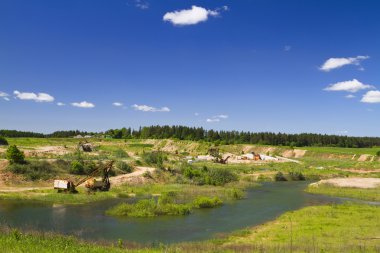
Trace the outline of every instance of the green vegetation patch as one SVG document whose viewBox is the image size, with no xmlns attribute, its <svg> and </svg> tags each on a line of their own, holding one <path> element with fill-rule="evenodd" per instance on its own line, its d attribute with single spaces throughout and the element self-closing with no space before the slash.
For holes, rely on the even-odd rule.
<svg viewBox="0 0 380 253">
<path fill-rule="evenodd" d="M 193 207 L 198 208 L 213 208 L 222 205 L 223 203 L 218 197 L 214 197 L 212 198 L 204 196 L 198 196 L 193 202 Z"/>
<path fill-rule="evenodd" d="M 190 206 L 185 204 L 165 203 L 160 203 L 156 201 L 157 200 L 153 199 L 146 199 L 140 200 L 134 204 L 123 203 L 116 206 L 106 211 L 107 215 L 117 216 L 140 217 L 150 217 L 166 215 L 185 215 L 190 214 L 191 208 Z"/>
<path fill-rule="evenodd" d="M 248 252 L 356 252 L 379 252 L 378 238 L 380 222 L 380 207 L 375 206 L 351 204 L 345 204 L 343 205 L 317 206 L 307 207 L 293 212 L 289 212 L 282 215 L 274 221 L 242 232 L 227 239 L 223 246 L 219 245 L 219 249 L 233 249 L 237 251 L 244 249 Z M 207 251 L 207 246 L 205 245 L 205 251 Z"/>
<path fill-rule="evenodd" d="M 361 188 L 336 187 L 330 184 L 319 184 L 318 186 L 312 185 L 308 185 L 310 186 L 306 189 L 306 193 L 307 192 L 315 194 L 321 194 L 331 196 L 345 197 L 364 200 L 371 201 L 380 201 L 380 187 L 376 188 L 363 189 Z"/>
</svg>

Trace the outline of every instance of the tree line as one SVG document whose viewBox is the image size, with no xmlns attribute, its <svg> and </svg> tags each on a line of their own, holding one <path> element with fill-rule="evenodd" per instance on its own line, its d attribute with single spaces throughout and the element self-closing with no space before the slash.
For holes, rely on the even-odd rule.
<svg viewBox="0 0 380 253">
<path fill-rule="evenodd" d="M 355 137 L 336 135 L 317 134 L 309 133 L 293 134 L 266 132 L 232 131 L 225 131 L 207 130 L 201 127 L 173 126 L 160 126 L 148 126 L 137 129 L 128 128 L 112 129 L 102 132 L 94 133 L 78 131 L 58 131 L 51 134 L 44 134 L 28 132 L 21 132 L 14 130 L 0 130 L 0 136 L 9 137 L 57 137 L 55 138 L 72 137 L 78 135 L 91 135 L 101 137 L 120 139 L 163 139 L 170 138 L 182 140 L 203 141 L 212 142 L 218 144 L 252 144 L 292 146 L 302 147 L 305 146 L 320 146 L 343 147 L 353 147 L 362 148 L 367 147 L 380 146 L 380 137 Z"/>
</svg>

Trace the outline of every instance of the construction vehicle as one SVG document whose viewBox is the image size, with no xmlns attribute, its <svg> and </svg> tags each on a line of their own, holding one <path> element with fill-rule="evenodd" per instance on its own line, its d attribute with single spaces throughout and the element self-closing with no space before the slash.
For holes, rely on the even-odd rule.
<svg viewBox="0 0 380 253">
<path fill-rule="evenodd" d="M 221 154 L 219 153 L 219 149 L 217 148 L 210 148 L 209 150 L 209 154 L 214 157 L 213 161 L 216 163 L 226 164 L 228 160 L 231 157 L 229 156 L 224 159 L 223 159 Z"/>
<path fill-rule="evenodd" d="M 76 187 L 77 187 L 82 184 L 85 183 L 85 187 L 90 191 L 96 191 L 98 190 L 103 191 L 107 191 L 109 190 L 111 185 L 110 182 L 109 177 L 109 173 L 111 170 L 114 162 L 110 160 L 104 167 L 100 167 L 92 172 L 91 174 L 75 183 L 73 181 L 69 180 L 54 180 L 54 189 L 58 189 L 58 192 L 73 193 L 77 193 Z M 102 178 L 101 180 L 97 180 L 93 177 L 99 173 L 102 172 Z"/>
</svg>

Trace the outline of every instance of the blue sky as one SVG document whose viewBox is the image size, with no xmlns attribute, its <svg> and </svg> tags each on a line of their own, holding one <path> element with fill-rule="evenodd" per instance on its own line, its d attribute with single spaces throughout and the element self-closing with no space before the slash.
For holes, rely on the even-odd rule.
<svg viewBox="0 0 380 253">
<path fill-rule="evenodd" d="M 157 124 L 176 124 L 230 130 L 269 131 L 293 133 L 308 132 L 365 136 L 380 136 L 379 124 L 380 96 L 380 32 L 379 1 L 285 0 L 235 0 L 193 1 L 185 0 L 56 0 L 1 0 L 0 8 L 0 128 L 48 132 L 67 129 L 97 131 L 112 128 Z M 119 107 L 112 103 L 123 103 Z"/>
</svg>

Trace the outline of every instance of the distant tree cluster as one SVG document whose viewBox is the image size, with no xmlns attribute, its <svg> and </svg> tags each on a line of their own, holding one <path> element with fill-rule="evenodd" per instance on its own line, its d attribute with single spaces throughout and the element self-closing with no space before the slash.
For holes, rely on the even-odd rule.
<svg viewBox="0 0 380 253">
<path fill-rule="evenodd" d="M 46 137 L 57 138 L 68 138 L 73 137 L 79 135 L 85 136 L 86 135 L 90 135 L 92 136 L 96 134 L 92 132 L 81 131 L 77 130 L 69 130 L 67 131 L 56 131 L 50 134 L 45 135 Z"/>
<path fill-rule="evenodd" d="M 0 136 L 9 137 L 49 137 L 64 138 L 73 137 L 77 135 L 95 135 L 118 139 L 163 139 L 170 138 L 182 140 L 203 141 L 212 142 L 218 144 L 251 144 L 274 145 L 278 145 L 295 147 L 314 146 L 349 147 L 355 147 L 359 148 L 380 146 L 380 137 L 353 137 L 336 135 L 316 134 L 309 133 L 293 134 L 265 132 L 254 133 L 256 132 L 223 131 L 207 130 L 201 127 L 171 126 L 155 126 L 141 127 L 138 129 L 127 128 L 115 129 L 111 129 L 104 132 L 97 133 L 77 131 L 59 131 L 46 135 L 38 133 L 26 132 L 21 132 L 14 130 L 0 130 Z"/>
<path fill-rule="evenodd" d="M 272 145 L 295 146 L 299 147 L 308 146 L 323 146 L 346 147 L 355 147 L 360 148 L 367 147 L 380 146 L 380 137 L 353 137 L 336 135 L 316 134 L 308 133 L 294 134 L 263 132 L 256 133 L 252 132 L 226 131 L 207 130 L 200 127 L 172 126 L 150 126 L 148 127 L 141 127 L 137 130 L 128 129 L 124 128 L 119 130 L 112 130 L 113 133 L 118 133 L 115 135 L 110 135 L 114 138 L 131 138 L 144 139 L 148 138 L 157 139 L 173 138 L 181 140 L 204 141 L 212 142 L 220 144 L 253 144 Z"/>
<path fill-rule="evenodd" d="M 30 132 L 26 131 L 8 130 L 0 130 L 0 136 L 7 137 L 32 137 L 41 138 L 45 137 L 45 135 L 40 133 Z"/>
</svg>

